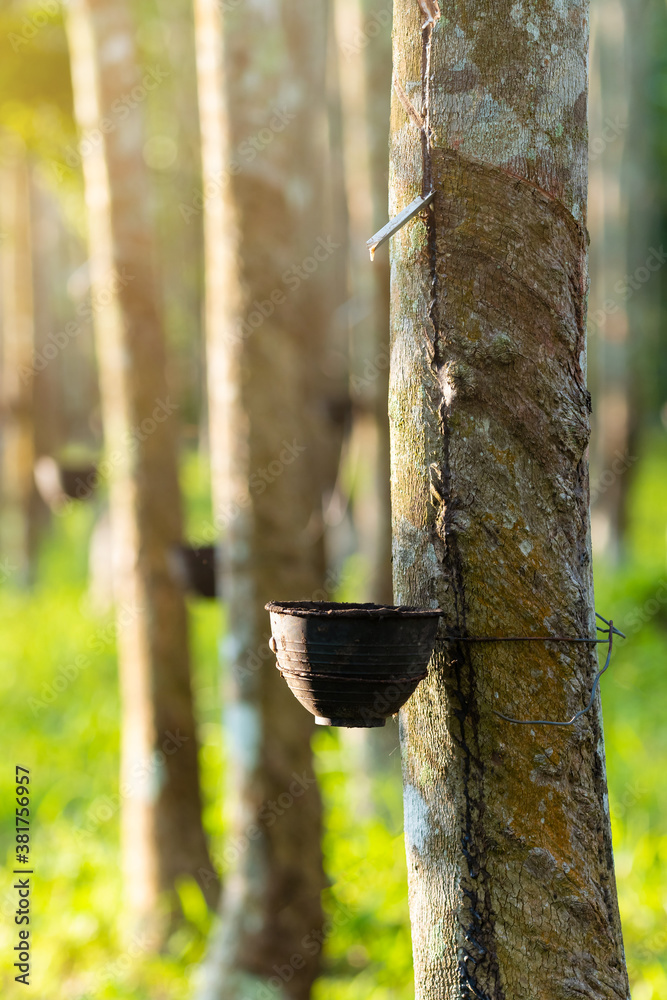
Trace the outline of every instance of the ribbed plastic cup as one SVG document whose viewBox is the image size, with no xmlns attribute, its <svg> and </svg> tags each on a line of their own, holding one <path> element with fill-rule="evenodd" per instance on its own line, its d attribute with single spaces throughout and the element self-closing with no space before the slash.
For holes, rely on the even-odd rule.
<svg viewBox="0 0 667 1000">
<path fill-rule="evenodd" d="M 297 700 L 313 715 L 318 725 L 366 728 L 383 726 L 386 719 L 400 709 L 426 675 L 428 663 L 433 652 L 440 614 L 439 610 L 397 606 L 319 602 L 271 602 L 265 606 L 270 613 L 272 633 L 271 646 L 277 657 L 277 666 Z"/>
</svg>

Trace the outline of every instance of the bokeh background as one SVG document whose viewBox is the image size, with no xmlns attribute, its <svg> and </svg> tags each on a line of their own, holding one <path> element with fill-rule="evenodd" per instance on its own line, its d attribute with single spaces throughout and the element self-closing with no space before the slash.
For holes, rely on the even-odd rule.
<svg viewBox="0 0 667 1000">
<path fill-rule="evenodd" d="M 33 990 L 43 1000 L 179 1000 L 189 996 L 213 921 L 196 882 L 183 879 L 178 889 L 185 918 L 157 958 L 124 937 L 119 866 L 119 707 L 115 630 L 102 537 L 107 497 L 104 476 L 86 502 L 49 502 L 53 468 L 87 468 L 100 460 L 103 445 L 97 372 L 91 327 L 81 157 L 74 120 L 63 6 L 55 0 L 22 3 L 3 0 L 0 10 L 0 442 L 0 689 L 3 751 L 0 772 L 0 854 L 8 859 L 0 890 L 0 979 L 4 996 L 20 995 L 7 960 L 13 946 L 13 764 L 29 762 L 34 776 L 33 847 L 35 861 Z M 597 609 L 625 632 L 602 684 L 610 800 L 621 911 L 634 1000 L 663 1000 L 667 991 L 667 408 L 667 8 L 663 0 L 591 0 L 589 382 L 594 404 L 591 461 L 592 515 Z M 324 951 L 325 973 L 314 990 L 317 1000 L 407 1000 L 413 995 L 396 724 L 386 733 L 334 730 L 317 732 L 313 742 L 325 806 L 324 855 L 329 885 L 324 894 L 330 931 Z M 147 138 L 142 155 L 150 171 L 169 347 L 169 388 L 181 411 L 180 470 L 188 542 L 206 541 L 211 511 L 202 319 L 203 250 L 201 213 L 186 223 L 178 205 L 189 205 L 202 187 L 192 15 L 186 0 L 141 0 L 133 6 L 141 61 L 162 68 L 165 78 L 146 97 Z M 369 47 L 386 44 L 389 5 L 337 0 L 332 5 L 333 52 L 340 85 L 341 127 L 335 152 L 344 168 L 349 246 L 347 296 L 338 311 L 350 345 L 350 410 L 336 491 L 327 508 L 330 556 L 337 600 L 361 600 L 369 594 L 377 553 L 368 541 L 382 501 L 369 470 L 368 451 L 379 446 L 372 422 L 383 401 L 371 398 L 377 383 L 374 286 L 364 242 L 373 229 L 372 199 L 387 195 L 370 189 L 364 67 Z M 234 865 L 223 792 L 226 766 L 220 707 L 225 665 L 218 656 L 225 605 L 188 596 L 206 833 L 221 872 Z M 21 366 L 46 358 L 29 399 L 16 398 Z M 75 320 L 79 332 L 50 359 L 49 336 Z"/>
</svg>

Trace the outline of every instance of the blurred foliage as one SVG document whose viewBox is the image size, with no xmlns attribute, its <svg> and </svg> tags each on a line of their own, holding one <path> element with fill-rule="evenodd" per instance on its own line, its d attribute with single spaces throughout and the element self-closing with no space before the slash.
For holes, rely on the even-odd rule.
<svg viewBox="0 0 667 1000">
<path fill-rule="evenodd" d="M 184 882 L 178 887 L 185 921 L 159 959 L 146 955 L 139 940 L 126 940 L 121 920 L 118 830 L 118 700 L 112 619 L 95 617 L 86 600 L 87 542 L 96 513 L 94 505 L 74 505 L 55 524 L 41 557 L 39 581 L 32 592 L 18 591 L 9 580 L 0 591 L 0 691 L 4 712 L 4 764 L 0 772 L 0 853 L 6 863 L 1 902 L 0 955 L 9 956 L 14 946 L 16 893 L 7 874 L 13 870 L 14 764 L 31 768 L 32 816 L 34 990 L 41 1000 L 180 1000 L 189 996 L 211 922 L 197 884 Z M 603 686 L 610 801 L 623 925 L 634 1000 L 662 1000 L 667 994 L 667 796 L 664 783 L 667 734 L 662 718 L 667 695 L 667 545 L 664 486 L 667 476 L 667 434 L 648 437 L 632 490 L 631 561 L 619 570 L 596 565 L 597 607 L 629 635 L 618 646 Z M 325 856 L 330 885 L 324 895 L 330 933 L 324 951 L 325 975 L 316 986 L 314 1000 L 409 1000 L 413 994 L 400 782 L 395 754 L 370 767 L 369 741 L 383 738 L 379 732 L 323 730 L 316 735 L 315 746 L 326 811 Z M 224 849 L 223 752 L 219 714 L 220 684 L 216 653 L 219 610 L 215 602 L 190 601 L 206 825 L 216 858 Z M 183 478 L 190 534 L 195 538 L 209 517 L 207 470 L 194 451 L 186 459 Z M 21 995 L 5 960 L 0 981 L 5 997 Z"/>
<path fill-rule="evenodd" d="M 4 3 L 0 9 L 0 36 L 3 40 L 2 59 L 0 63 L 0 93 L 7 95 L 1 105 L 2 119 L 5 123 L 12 110 L 16 113 L 21 109 L 24 117 L 15 120 L 25 122 L 24 136 L 39 139 L 39 129 L 33 129 L 28 123 L 30 110 L 36 122 L 46 110 L 57 110 L 70 124 L 69 132 L 73 131 L 72 118 L 72 96 L 67 45 L 62 20 L 62 6 L 54 0 L 43 0 L 39 3 Z"/>
</svg>

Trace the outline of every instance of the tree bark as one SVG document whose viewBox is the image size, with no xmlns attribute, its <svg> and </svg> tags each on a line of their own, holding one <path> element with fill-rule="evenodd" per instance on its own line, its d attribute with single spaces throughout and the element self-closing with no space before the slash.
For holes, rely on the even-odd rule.
<svg viewBox="0 0 667 1000">
<path fill-rule="evenodd" d="M 233 817 L 227 857 L 234 869 L 226 880 L 220 933 L 212 943 L 199 990 L 200 1000 L 247 1000 L 267 996 L 306 1000 L 320 964 L 322 911 L 321 802 L 313 775 L 310 742 L 312 719 L 289 694 L 267 645 L 270 634 L 266 600 L 323 598 L 324 559 L 321 499 L 323 486 L 334 479 L 336 465 L 326 352 L 326 267 L 341 245 L 323 230 L 322 152 L 327 123 L 324 73 L 326 50 L 326 5 L 286 0 L 248 12 L 247 6 L 197 0 L 196 30 L 204 177 L 206 266 L 206 309 L 211 447 L 216 528 L 223 534 L 223 588 L 230 627 L 222 655 L 228 670 L 225 699 Z"/>
<path fill-rule="evenodd" d="M 433 207 L 394 236 L 392 250 L 391 429 L 395 599 L 401 603 L 443 608 L 441 636 L 595 636 L 588 502 L 589 395 L 585 384 L 587 261 L 586 205 L 588 16 L 586 2 L 549 0 L 537 5 L 506 0 L 459 0 L 441 8 L 435 0 L 395 0 L 391 174 L 392 213 L 433 188 Z M 401 714 L 406 842 L 417 999 L 624 998 L 629 996 L 614 878 L 600 703 L 570 729 L 511 725 L 493 711 L 521 719 L 567 719 L 589 699 L 597 661 L 591 646 L 563 643 L 473 643 L 439 640 L 427 677 Z"/>
<path fill-rule="evenodd" d="M 176 462 L 177 424 L 165 374 L 166 348 L 156 278 L 155 256 L 143 146 L 142 102 L 160 78 L 140 74 L 134 51 L 133 30 L 126 4 L 117 0 L 71 0 L 67 20 L 77 121 L 83 134 L 81 147 L 88 214 L 92 277 L 92 305 L 100 378 L 116 574 L 117 618 L 122 714 L 122 755 L 120 791 L 122 803 L 122 854 L 127 897 L 131 912 L 161 936 L 156 920 L 159 893 L 173 889 L 176 880 L 210 865 L 202 824 L 197 759 L 198 750 L 190 682 L 186 611 L 183 596 L 168 570 L 168 550 L 182 539 L 181 508 Z M 205 887 L 209 903 L 215 903 L 215 883 Z"/>
</svg>

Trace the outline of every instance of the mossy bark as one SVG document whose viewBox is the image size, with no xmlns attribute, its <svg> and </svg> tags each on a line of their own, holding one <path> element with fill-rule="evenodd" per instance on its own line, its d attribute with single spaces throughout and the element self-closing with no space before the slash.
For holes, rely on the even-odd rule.
<svg viewBox="0 0 667 1000">
<path fill-rule="evenodd" d="M 392 329 L 390 402 L 395 600 L 443 609 L 441 636 L 595 636 L 588 502 L 589 395 L 586 386 L 587 3 L 471 0 L 439 6 L 435 0 L 395 0 L 391 180 L 392 210 L 397 211 L 419 194 L 436 189 L 434 205 L 392 240 Z M 629 994 L 614 878 L 600 705 L 570 729 L 510 725 L 493 711 L 520 718 L 567 719 L 589 699 L 597 660 L 591 647 L 562 643 L 459 643 L 439 639 L 428 676 L 401 714 L 406 838 L 417 1000 L 624 998 Z"/>
</svg>

